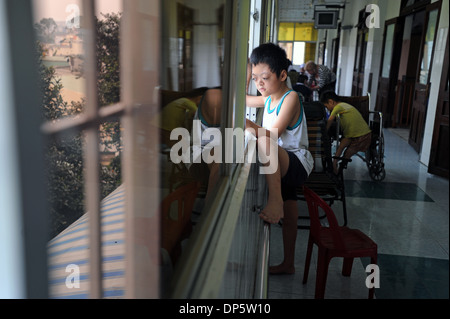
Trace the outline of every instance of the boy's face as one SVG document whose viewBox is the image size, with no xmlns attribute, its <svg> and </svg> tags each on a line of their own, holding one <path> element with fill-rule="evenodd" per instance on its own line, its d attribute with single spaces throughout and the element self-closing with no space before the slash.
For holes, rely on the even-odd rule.
<svg viewBox="0 0 450 319">
<path fill-rule="evenodd" d="M 333 100 L 331 99 L 327 99 L 329 100 L 325 103 L 324 104 L 326 108 L 330 111 L 332 111 L 334 107 L 337 103 Z"/>
<path fill-rule="evenodd" d="M 287 74 L 285 70 L 283 70 L 279 78 L 277 75 L 271 71 L 269 65 L 263 63 L 259 63 L 261 64 L 253 65 L 252 70 L 252 79 L 255 83 L 256 87 L 263 97 L 267 97 L 280 90 L 284 81 L 286 80 Z"/>
</svg>

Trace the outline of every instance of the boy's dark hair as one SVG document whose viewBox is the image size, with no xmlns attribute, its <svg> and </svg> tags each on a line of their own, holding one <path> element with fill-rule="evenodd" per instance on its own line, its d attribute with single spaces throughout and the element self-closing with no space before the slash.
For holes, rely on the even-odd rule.
<svg viewBox="0 0 450 319">
<path fill-rule="evenodd" d="M 328 102 L 329 99 L 333 100 L 337 102 L 341 102 L 341 100 L 339 96 L 333 91 L 327 91 L 323 93 L 322 93 L 320 97 L 320 102 L 324 104 L 324 103 Z"/>
<path fill-rule="evenodd" d="M 194 89 L 190 91 L 186 92 L 184 96 L 187 98 L 194 98 L 200 96 L 201 96 L 210 88 L 206 87 L 200 87 L 195 89 Z"/>
<path fill-rule="evenodd" d="M 279 78 L 283 70 L 288 71 L 290 61 L 287 59 L 287 55 L 285 50 L 278 46 L 272 43 L 265 43 L 254 49 L 251 55 L 250 60 L 251 65 L 255 65 L 263 63 L 268 65 L 271 71 L 277 75 Z"/>
<path fill-rule="evenodd" d="M 301 74 L 298 78 L 297 82 L 302 83 L 302 84 L 309 79 L 308 76 Z"/>
</svg>

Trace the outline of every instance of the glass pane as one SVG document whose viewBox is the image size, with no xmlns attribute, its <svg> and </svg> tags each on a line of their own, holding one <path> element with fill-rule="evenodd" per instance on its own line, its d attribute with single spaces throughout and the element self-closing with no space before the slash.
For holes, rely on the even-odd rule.
<svg viewBox="0 0 450 319">
<path fill-rule="evenodd" d="M 76 296 L 83 298 L 90 296 L 88 277 L 90 273 L 89 262 L 89 223 L 88 214 L 84 207 L 85 201 L 84 169 L 87 160 L 83 154 L 85 139 L 83 132 L 71 134 L 64 134 L 49 142 L 46 152 L 46 172 L 49 191 L 50 215 L 51 219 L 50 240 L 48 247 L 50 286 L 50 298 L 56 298 Z M 105 291 L 113 288 L 116 292 L 115 297 L 123 297 L 124 287 L 123 265 L 124 243 L 124 189 L 121 182 L 120 153 L 121 148 L 119 136 L 117 141 L 108 134 L 103 133 L 116 127 L 117 123 L 113 122 L 109 123 L 104 122 L 99 128 L 100 176 L 101 206 L 103 258 L 111 261 L 103 265 Z M 68 276 L 67 270 L 80 272 L 80 283 L 63 281 Z"/>
<path fill-rule="evenodd" d="M 222 81 L 226 35 L 224 29 L 225 0 L 208 0 L 179 2 L 175 0 L 162 1 L 162 88 L 160 98 L 161 112 L 154 116 L 150 124 L 157 127 L 160 135 L 161 197 L 161 210 L 162 293 L 164 297 L 170 295 L 169 286 L 174 270 L 185 267 L 180 262 L 182 254 L 189 253 L 185 248 L 195 230 L 209 200 L 214 198 L 210 192 L 219 181 L 222 156 L 216 152 L 216 146 L 221 145 L 220 129 L 222 118 Z"/>
<path fill-rule="evenodd" d="M 97 32 L 98 32 L 96 44 L 97 54 L 97 61 L 98 91 L 100 107 L 103 107 L 120 102 L 120 93 L 121 89 L 120 82 L 120 41 L 120 25 L 122 17 L 122 0 L 96 0 Z"/>
<path fill-rule="evenodd" d="M 279 43 L 279 46 L 285 50 L 287 55 L 287 58 L 292 61 L 293 59 L 293 43 L 289 43 L 290 42 L 286 43 Z"/>
<path fill-rule="evenodd" d="M 34 17 L 35 29 L 39 47 L 40 59 L 44 67 L 52 69 L 55 75 L 55 84 L 60 87 L 62 100 L 58 101 L 61 110 L 59 118 L 69 115 L 64 109 L 74 108 L 73 103 L 79 104 L 82 112 L 85 108 L 86 89 L 85 64 L 84 29 L 82 15 L 83 9 L 81 0 L 34 0 Z M 99 101 L 101 107 L 119 102 L 120 98 L 119 40 L 119 28 L 122 8 L 120 0 L 97 0 L 96 4 L 97 12 L 97 56 Z"/>
<path fill-rule="evenodd" d="M 294 23 L 280 23 L 279 27 L 278 40 L 281 41 L 293 41 L 294 39 Z"/>
<path fill-rule="evenodd" d="M 308 62 L 305 59 L 305 51 L 306 43 L 304 42 L 294 42 L 294 48 L 293 65 L 300 65 L 306 63 L 304 62 Z"/>
<path fill-rule="evenodd" d="M 34 4 L 34 16 L 36 36 L 38 40 L 37 51 L 40 64 L 40 73 L 41 89 L 44 97 L 42 107 L 45 121 L 53 121 L 68 116 L 75 116 L 83 112 L 86 108 L 86 102 L 85 98 L 86 84 L 84 73 L 84 63 L 85 59 L 81 1 L 37 0 Z M 120 98 L 119 66 L 119 30 L 121 1 L 117 0 L 111 1 L 102 0 L 97 2 L 98 28 L 99 37 L 97 42 L 100 48 L 98 57 L 99 65 L 99 100 L 102 105 L 107 105 L 118 102 Z M 120 129 L 118 121 L 102 125 L 100 132 L 102 140 L 100 148 L 106 162 L 113 162 L 120 149 Z M 79 169 L 80 161 L 74 162 L 73 152 L 81 156 L 82 135 L 77 135 L 72 138 L 64 138 L 57 144 L 48 146 L 54 154 L 48 154 L 53 160 L 55 155 L 64 156 L 57 160 L 62 163 L 68 157 L 70 163 Z M 53 229 L 56 233 L 62 229 L 58 226 Z M 70 218 L 61 223 L 65 225 L 70 222 Z M 77 190 L 64 188 L 76 194 Z M 47 164 L 55 166 L 50 159 Z M 78 189 L 79 185 L 69 184 Z M 58 200 L 55 195 L 51 199 Z M 68 174 L 67 179 L 71 178 Z"/>
<path fill-rule="evenodd" d="M 315 60 L 316 52 L 316 43 L 305 43 L 305 61 L 313 61 Z"/>
<path fill-rule="evenodd" d="M 77 134 L 65 135 L 49 142 L 45 153 L 46 165 L 46 174 L 49 192 L 50 215 L 51 219 L 50 238 L 54 238 L 58 235 L 83 215 L 84 210 L 83 157 L 82 151 L 83 145 L 83 134 Z"/>
<path fill-rule="evenodd" d="M 70 296 L 75 294 L 81 298 L 89 296 L 89 273 L 88 224 L 85 206 L 85 170 L 86 166 L 85 149 L 86 140 L 81 127 L 48 140 L 45 151 L 45 170 L 50 210 L 50 241 L 48 247 L 50 287 L 50 297 Z M 34 0 L 33 5 L 33 17 L 37 42 L 36 50 L 42 96 L 42 111 L 44 121 L 53 122 L 68 117 L 76 117 L 90 107 L 86 104 L 85 47 L 85 27 L 83 23 L 83 9 L 81 0 Z M 119 31 L 121 0 L 97 1 L 97 29 L 99 37 L 96 42 L 99 46 L 98 63 L 99 79 L 98 83 L 100 104 L 105 106 L 120 101 L 119 54 Z M 121 149 L 121 131 L 119 121 L 115 120 L 100 124 L 98 133 L 100 137 L 98 148 L 100 155 L 100 163 L 90 163 L 99 165 L 101 194 L 102 200 L 118 189 L 121 184 L 120 153 Z M 79 289 L 72 289 L 63 278 L 67 277 L 67 264 L 77 261 L 75 267 L 80 272 L 81 280 Z M 109 242 L 115 244 L 123 244 L 123 223 L 117 222 L 109 231 L 114 240 Z M 117 205 L 120 212 L 114 215 L 117 220 L 123 219 L 123 204 Z M 111 212 L 111 206 L 106 209 Z"/>
<path fill-rule="evenodd" d="M 390 24 L 387 28 L 386 34 L 385 47 L 383 62 L 382 75 L 382 77 L 387 78 L 389 78 L 391 65 L 392 55 L 393 46 L 394 34 L 395 25 L 394 24 Z"/>
<path fill-rule="evenodd" d="M 420 80 L 419 80 L 421 84 L 427 84 L 428 82 L 429 75 L 431 64 L 431 60 L 433 51 L 435 34 L 437 25 L 438 10 L 434 10 L 429 13 L 429 19 L 427 29 L 423 51 L 423 55 L 420 73 Z"/>
<path fill-rule="evenodd" d="M 120 121 L 109 120 L 104 122 L 100 125 L 99 132 L 100 143 L 99 148 L 100 153 L 101 185 L 101 198 L 103 199 L 117 189 L 122 183 L 121 154 L 123 149 L 122 132 Z"/>
<path fill-rule="evenodd" d="M 295 41 L 317 41 L 318 34 L 318 30 L 315 29 L 313 23 L 296 23 L 295 26 Z"/>
<path fill-rule="evenodd" d="M 41 79 L 45 97 L 44 106 L 46 119 L 56 119 L 82 112 L 85 107 L 85 80 L 82 74 L 83 70 L 84 58 L 83 36 L 80 17 L 82 10 L 81 1 L 47 1 L 34 0 L 34 23 L 37 40 L 37 49 L 41 70 Z"/>
</svg>

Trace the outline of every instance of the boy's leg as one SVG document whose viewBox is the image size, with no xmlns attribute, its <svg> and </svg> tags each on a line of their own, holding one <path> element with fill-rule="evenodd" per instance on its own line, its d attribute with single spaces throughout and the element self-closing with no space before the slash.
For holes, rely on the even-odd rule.
<svg viewBox="0 0 450 319">
<path fill-rule="evenodd" d="M 297 236 L 297 226 L 298 214 L 297 201 L 289 200 L 284 203 L 284 215 L 282 229 L 284 258 L 282 263 L 280 265 L 276 266 L 269 267 L 269 274 L 295 274 L 295 268 L 294 264 L 295 258 L 295 248 Z"/>
<path fill-rule="evenodd" d="M 268 201 L 266 206 L 260 215 L 261 218 L 268 223 L 277 224 L 281 218 L 283 218 L 284 214 L 283 210 L 284 204 L 281 191 L 281 178 L 286 174 L 289 167 L 289 157 L 286 151 L 280 147 L 276 142 L 265 136 L 258 138 L 258 150 L 263 162 L 267 166 L 276 167 L 275 173 L 265 175 L 269 193 Z M 278 153 L 274 148 L 278 148 Z"/>
<path fill-rule="evenodd" d="M 351 143 L 351 139 L 347 138 L 343 138 L 340 142 L 339 146 L 334 156 L 339 157 L 340 157 L 343 152 Z M 338 160 L 334 159 L 333 162 L 333 169 L 335 174 L 339 173 L 338 172 L 338 169 L 337 164 Z"/>
<path fill-rule="evenodd" d="M 354 155 L 361 151 L 361 152 L 365 152 L 370 146 L 372 137 L 372 133 L 369 133 L 365 135 L 357 138 L 352 139 L 350 143 L 346 149 L 344 153 L 344 158 L 350 158 Z"/>
</svg>

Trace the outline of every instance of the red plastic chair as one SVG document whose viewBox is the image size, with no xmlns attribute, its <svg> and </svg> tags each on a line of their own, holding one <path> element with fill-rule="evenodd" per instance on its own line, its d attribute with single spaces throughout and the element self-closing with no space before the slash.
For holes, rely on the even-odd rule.
<svg viewBox="0 0 450 319">
<path fill-rule="evenodd" d="M 334 213 L 330 206 L 315 193 L 307 187 L 304 187 L 304 194 L 307 202 L 310 218 L 310 229 L 304 273 L 303 284 L 306 284 L 307 280 L 313 247 L 313 243 L 318 246 L 318 255 L 317 272 L 315 292 L 315 299 L 324 299 L 329 262 L 333 257 L 344 257 L 342 275 L 350 277 L 354 258 L 363 257 L 370 257 L 372 265 L 377 263 L 377 244 L 366 235 L 359 230 L 355 229 L 351 229 L 345 226 L 339 226 Z M 329 227 L 322 226 L 319 219 L 319 207 L 326 215 Z M 369 299 L 373 299 L 374 295 L 374 287 L 369 290 Z"/>
<path fill-rule="evenodd" d="M 162 248 L 166 249 L 171 257 L 174 266 L 181 254 L 181 240 L 188 238 L 192 230 L 191 216 L 195 200 L 199 191 L 201 184 L 197 182 L 193 182 L 191 183 L 180 187 L 165 197 L 161 204 L 161 211 L 162 235 L 161 242 Z M 174 203 L 175 206 L 176 215 L 175 219 L 170 216 L 171 207 Z"/>
</svg>

